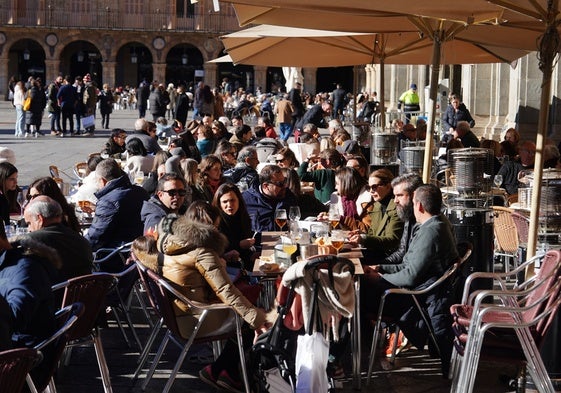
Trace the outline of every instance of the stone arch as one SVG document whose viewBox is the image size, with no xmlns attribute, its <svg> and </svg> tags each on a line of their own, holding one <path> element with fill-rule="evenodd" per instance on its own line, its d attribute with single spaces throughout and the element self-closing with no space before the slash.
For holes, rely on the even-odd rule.
<svg viewBox="0 0 561 393">
<path fill-rule="evenodd" d="M 102 87 L 103 81 L 103 70 L 102 63 L 103 57 L 101 52 L 96 44 L 88 40 L 73 40 L 68 42 L 61 48 L 59 57 L 60 63 L 60 72 L 64 75 L 69 75 L 73 78 L 77 76 L 83 76 L 89 73 L 93 82 Z"/>
<path fill-rule="evenodd" d="M 117 68 L 115 78 L 115 86 L 125 86 L 127 85 L 136 87 L 145 78 L 149 83 L 154 79 L 153 60 L 154 58 L 151 49 L 143 43 L 138 41 L 130 41 L 122 45 L 116 53 L 116 62 L 121 66 Z"/>
<path fill-rule="evenodd" d="M 201 71 L 204 71 L 204 55 L 198 48 L 190 43 L 179 43 L 169 48 L 165 60 L 166 66 L 165 77 L 166 83 L 174 83 L 174 85 L 183 84 L 186 86 L 195 85 L 196 82 L 203 79 Z"/>
<path fill-rule="evenodd" d="M 46 53 L 44 48 L 39 42 L 32 38 L 23 38 L 13 42 L 13 43 L 8 50 L 8 75 L 17 77 L 15 79 L 26 81 L 31 76 L 36 77 L 40 77 L 44 83 L 46 76 L 46 66 L 45 68 Z"/>
</svg>

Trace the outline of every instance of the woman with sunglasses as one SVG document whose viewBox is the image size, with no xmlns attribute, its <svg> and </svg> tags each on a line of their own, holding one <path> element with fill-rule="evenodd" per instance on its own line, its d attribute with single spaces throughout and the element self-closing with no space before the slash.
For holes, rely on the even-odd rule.
<svg viewBox="0 0 561 393">
<path fill-rule="evenodd" d="M 252 248 L 255 244 L 255 240 L 251 226 L 251 220 L 246 208 L 245 203 L 237 186 L 230 183 L 224 183 L 218 189 L 211 204 L 220 210 L 221 219 L 219 227 L 220 232 L 228 238 L 229 244 L 223 256 L 229 266 L 242 268 L 249 272 L 253 270 L 253 265 L 254 261 Z"/>
<path fill-rule="evenodd" d="M 383 168 L 375 171 L 370 174 L 367 187 L 372 199 L 372 204 L 365 207 L 369 221 L 369 227 L 367 231 L 356 231 L 349 236 L 350 243 L 360 244 L 366 248 L 365 257 L 369 260 L 390 254 L 398 248 L 403 231 L 404 222 L 398 217 L 398 215 L 394 197 L 392 183 L 394 176 L 388 169 Z"/>
<path fill-rule="evenodd" d="M 275 163 L 282 168 L 286 168 L 295 169 L 299 167 L 299 163 L 294 153 L 291 149 L 287 147 L 282 147 L 276 154 Z"/>
</svg>

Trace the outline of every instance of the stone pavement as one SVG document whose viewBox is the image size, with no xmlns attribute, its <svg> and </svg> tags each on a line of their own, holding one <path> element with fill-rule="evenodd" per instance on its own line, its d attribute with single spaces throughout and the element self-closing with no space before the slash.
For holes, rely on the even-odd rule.
<svg viewBox="0 0 561 393">
<path fill-rule="evenodd" d="M 9 102 L 1 101 L 0 106 L 0 146 L 7 146 L 16 152 L 16 165 L 19 171 L 19 185 L 29 184 L 35 178 L 49 175 L 48 165 L 56 165 L 63 174 L 63 178 L 67 181 L 73 178 L 73 165 L 77 162 L 85 160 L 90 152 L 99 152 L 109 134 L 109 130 L 97 130 L 94 137 L 73 137 L 59 138 L 49 135 L 49 121 L 45 114 L 43 126 L 46 136 L 37 138 L 15 139 L 14 134 L 15 111 Z M 371 387 L 364 386 L 365 373 L 363 373 L 363 392 L 397 392 L 410 393 L 421 392 L 444 393 L 449 391 L 449 383 L 441 378 L 439 362 L 429 358 L 426 351 L 410 350 L 399 356 L 393 369 L 383 359 L 377 366 Z M 112 379 L 114 393 L 141 392 L 140 383 L 132 384 L 131 379 L 136 367 L 137 350 L 127 348 L 118 330 L 111 322 L 108 328 L 103 330 L 102 337 Z M 58 391 L 62 393 L 86 393 L 103 392 L 93 347 L 75 349 L 69 365 L 63 370 L 57 381 Z M 198 379 L 198 371 L 203 365 L 185 362 L 172 388 L 172 392 L 216 392 Z M 490 365 L 482 368 L 474 391 L 484 393 L 499 393 L 508 391 L 507 387 L 499 382 L 498 374 L 507 370 Z M 177 351 L 174 345 L 170 344 L 168 353 L 164 354 L 163 361 L 146 391 L 150 393 L 161 392 L 166 382 Z M 132 110 L 114 111 L 111 117 L 110 127 L 119 127 L 131 131 L 138 114 Z M 144 343 L 150 331 L 145 320 L 135 318 L 135 324 Z M 354 392 L 352 380 L 344 379 L 342 388 L 338 392 Z M 366 368 L 369 347 L 365 344 L 363 350 L 363 369 Z M 101 119 L 97 119 L 98 126 Z"/>
</svg>

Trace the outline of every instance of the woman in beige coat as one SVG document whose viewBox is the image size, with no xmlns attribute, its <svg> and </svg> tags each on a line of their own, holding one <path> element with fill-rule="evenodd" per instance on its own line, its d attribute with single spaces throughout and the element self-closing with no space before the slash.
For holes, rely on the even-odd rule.
<svg viewBox="0 0 561 393">
<path fill-rule="evenodd" d="M 173 221 L 166 217 L 162 222 L 159 229 L 158 250 L 164 254 L 163 276 L 175 283 L 180 291 L 191 300 L 206 303 L 221 302 L 232 306 L 233 310 L 242 317 L 245 322 L 258 333 L 265 331 L 265 312 L 251 304 L 234 285 L 226 271 L 226 263 L 221 257 L 227 244 L 227 238 L 216 229 L 220 219 L 219 211 L 205 202 L 195 201 L 189 208 L 186 214 Z M 239 359 L 235 344 L 230 348 L 232 342 L 228 341 L 219 358 L 212 364 L 201 370 L 200 375 L 205 382 L 223 387 L 243 387 L 238 371 Z M 209 313 L 198 334 L 199 337 L 224 333 L 235 329 L 235 319 L 231 311 L 217 310 Z M 188 337 L 198 321 L 199 313 L 177 300 L 174 307 L 179 328 L 184 336 Z"/>
</svg>

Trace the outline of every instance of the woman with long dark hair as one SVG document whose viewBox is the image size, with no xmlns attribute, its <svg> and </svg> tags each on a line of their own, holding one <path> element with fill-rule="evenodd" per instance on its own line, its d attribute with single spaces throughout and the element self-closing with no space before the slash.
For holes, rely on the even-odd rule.
<svg viewBox="0 0 561 393">
<path fill-rule="evenodd" d="M 222 164 L 220 160 L 217 156 L 210 154 L 202 159 L 199 165 L 199 181 L 198 188 L 205 196 L 205 200 L 210 203 L 212 202 L 214 195 L 218 188 L 224 181 L 223 176 Z"/>
<path fill-rule="evenodd" d="M 231 183 L 224 183 L 218 189 L 211 204 L 220 210 L 221 220 L 219 227 L 220 232 L 224 234 L 229 239 L 229 244 L 223 257 L 229 265 L 236 267 L 238 260 L 241 259 L 242 267 L 249 272 L 253 270 L 252 248 L 256 240 L 252 237 L 251 222 L 245 203 L 237 186 Z"/>
<path fill-rule="evenodd" d="M 35 180 L 30 184 L 27 199 L 31 200 L 36 197 L 42 195 L 48 196 L 58 202 L 62 208 L 63 214 L 62 223 L 66 225 L 77 232 L 81 232 L 81 228 L 73 207 L 69 205 L 66 199 L 55 180 L 50 177 L 43 177 Z"/>
<path fill-rule="evenodd" d="M 2 162 L 0 165 L 0 215 L 5 225 L 10 223 L 10 213 L 21 213 L 21 208 L 17 201 L 17 195 L 19 191 L 17 180 L 18 178 L 18 170 L 14 165 L 8 162 Z"/>
</svg>

